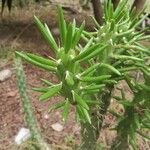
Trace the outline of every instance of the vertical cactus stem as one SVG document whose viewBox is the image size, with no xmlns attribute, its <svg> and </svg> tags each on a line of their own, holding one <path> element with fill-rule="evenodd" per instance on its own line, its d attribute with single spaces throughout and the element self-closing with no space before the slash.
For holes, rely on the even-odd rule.
<svg viewBox="0 0 150 150">
<path fill-rule="evenodd" d="M 29 129 L 31 133 L 31 137 L 33 141 L 33 145 L 35 148 L 39 148 L 41 150 L 50 150 L 50 149 L 46 143 L 45 143 L 40 134 L 36 125 L 36 123 L 32 108 L 31 103 L 28 96 L 27 91 L 25 79 L 25 75 L 23 69 L 22 62 L 21 64 L 21 59 L 18 57 L 16 57 L 15 60 L 16 73 L 17 83 L 19 90 L 22 104 L 23 112 L 24 110 L 25 120 Z"/>
</svg>

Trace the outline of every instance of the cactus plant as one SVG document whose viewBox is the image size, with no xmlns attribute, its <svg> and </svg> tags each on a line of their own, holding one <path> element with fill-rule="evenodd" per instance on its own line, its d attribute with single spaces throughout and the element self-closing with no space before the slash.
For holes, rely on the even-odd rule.
<svg viewBox="0 0 150 150">
<path fill-rule="evenodd" d="M 29 128 L 30 129 L 32 142 L 30 146 L 30 150 L 31 148 L 33 149 L 37 149 L 37 148 L 41 150 L 50 150 L 50 149 L 46 143 L 44 141 L 41 136 L 39 131 L 38 130 L 33 112 L 31 103 L 28 96 L 27 91 L 25 79 L 25 75 L 23 69 L 22 62 L 21 64 L 21 59 L 17 57 L 16 59 L 15 57 L 15 62 L 16 72 L 17 82 L 21 98 L 22 105 L 24 113 L 26 123 Z"/>
<path fill-rule="evenodd" d="M 89 32 L 84 29 L 85 23 L 83 22 L 80 27 L 76 27 L 76 21 L 67 24 L 64 19 L 62 8 L 58 5 L 58 15 L 60 35 L 60 44 L 57 44 L 47 25 L 42 23 L 36 16 L 34 17 L 35 23 L 43 36 L 48 43 L 55 54 L 55 58 L 50 59 L 41 57 L 41 56 L 34 54 L 16 51 L 16 55 L 37 66 L 40 68 L 53 72 L 58 78 L 60 82 L 56 85 L 47 80 L 43 80 L 43 82 L 47 83 L 47 88 L 39 87 L 32 89 L 36 91 L 41 92 L 40 101 L 46 101 L 56 94 L 60 94 L 64 99 L 63 101 L 57 103 L 50 107 L 49 112 L 58 108 L 63 108 L 62 118 L 65 122 L 67 118 L 70 110 L 70 105 L 73 105 L 76 109 L 76 120 L 81 123 L 81 138 L 82 140 L 80 149 L 85 150 L 92 150 L 96 149 L 96 143 L 101 130 L 104 117 L 109 108 L 111 99 L 114 98 L 116 102 L 122 105 L 124 109 L 124 114 L 119 115 L 113 110 L 109 110 L 115 117 L 117 116 L 118 122 L 116 128 L 118 136 L 117 137 L 117 143 L 113 144 L 112 148 L 117 146 L 119 148 L 127 149 L 130 145 L 135 148 L 136 146 L 136 142 L 135 134 L 145 135 L 141 131 L 146 128 L 149 128 L 148 122 L 150 121 L 149 100 L 149 91 L 150 71 L 148 61 L 150 54 L 150 50 L 139 43 L 139 41 L 150 37 L 144 35 L 145 30 L 138 32 L 136 28 L 147 15 L 143 16 L 141 11 L 135 18 L 127 5 L 127 0 L 121 0 L 117 7 L 114 11 L 111 0 L 106 0 L 104 4 L 104 22 L 101 27 L 93 17 L 93 21 L 95 22 L 95 32 Z M 122 80 L 126 82 L 132 92 L 134 98 L 127 99 L 124 91 L 120 89 L 121 96 L 114 96 L 113 92 L 117 85 Z M 132 73 L 133 72 L 142 72 L 144 81 L 140 83 Z M 85 44 L 80 42 L 81 39 L 84 40 Z"/>
</svg>

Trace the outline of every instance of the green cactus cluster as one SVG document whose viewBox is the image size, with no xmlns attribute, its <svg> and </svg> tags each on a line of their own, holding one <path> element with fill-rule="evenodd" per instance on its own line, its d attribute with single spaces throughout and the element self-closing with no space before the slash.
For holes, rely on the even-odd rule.
<svg viewBox="0 0 150 150">
<path fill-rule="evenodd" d="M 86 62 L 90 59 L 97 55 L 100 51 L 104 50 L 107 46 L 100 44 L 102 43 L 93 44 L 92 39 L 87 43 L 82 50 L 78 47 L 79 40 L 81 39 L 81 35 L 84 29 L 84 21 L 82 25 L 77 29 L 75 20 L 67 26 L 66 24 L 61 7 L 58 7 L 59 21 L 60 34 L 61 40 L 61 45 L 57 45 L 50 31 L 46 25 L 44 26 L 36 16 L 35 18 L 35 22 L 38 27 L 47 41 L 54 50 L 56 57 L 51 60 L 42 57 L 34 54 L 20 52 L 16 52 L 16 54 L 35 65 L 42 68 L 52 72 L 57 75 L 60 82 L 56 85 L 49 83 L 47 88 L 34 88 L 34 90 L 43 93 L 38 100 L 46 101 L 56 94 L 61 94 L 65 98 L 65 102 L 59 102 L 52 108 L 60 106 L 64 108 L 63 119 L 66 120 L 69 112 L 70 104 L 76 106 L 76 113 L 77 119 L 91 122 L 89 114 L 89 109 L 90 105 L 98 103 L 91 97 L 91 93 L 98 93 L 103 90 L 107 82 L 111 75 L 93 75 L 96 73 L 96 69 L 101 68 L 109 68 L 115 73 L 119 74 L 119 71 L 112 67 L 107 64 L 101 63 L 97 63 L 93 65 L 90 61 L 88 67 L 82 67 L 82 62 Z M 113 82 L 111 79 L 108 81 Z"/>
<path fill-rule="evenodd" d="M 47 25 L 42 23 L 35 15 L 34 21 L 44 38 L 48 43 L 55 54 L 55 58 L 44 58 L 38 55 L 24 52 L 16 52 L 16 55 L 37 66 L 53 73 L 59 78 L 59 84 L 54 84 L 45 79 L 41 81 L 46 83 L 48 87 L 37 87 L 32 90 L 41 92 L 40 101 L 47 101 L 56 94 L 63 96 L 64 100 L 56 103 L 49 108 L 49 112 L 59 108 L 63 108 L 63 112 L 62 115 L 65 122 L 67 120 L 71 104 L 76 108 L 76 120 L 84 124 L 83 127 L 88 130 L 83 134 L 87 134 L 84 139 L 89 138 L 91 131 L 89 131 L 89 126 L 94 132 L 93 126 L 96 121 L 97 134 L 96 138 L 98 138 L 104 117 L 100 117 L 105 115 L 109 107 L 111 98 L 115 98 L 116 102 L 122 105 L 124 109 L 124 114 L 120 115 L 114 110 L 108 110 L 117 118 L 118 123 L 115 129 L 117 130 L 119 142 L 117 144 L 118 148 L 123 147 L 125 148 L 131 145 L 136 149 L 136 134 L 140 134 L 145 138 L 150 139 L 142 132 L 145 128 L 150 129 L 149 125 L 150 119 L 150 103 L 149 99 L 150 93 L 150 68 L 148 62 L 150 55 L 150 49 L 144 46 L 139 42 L 142 40 L 149 39 L 150 36 L 144 34 L 147 28 L 137 32 L 136 27 L 147 17 L 147 13 L 144 17 L 143 14 L 144 8 L 137 16 L 133 16 L 134 12 L 130 10 L 127 4 L 127 0 L 121 0 L 116 9 L 114 9 L 111 0 L 106 0 L 104 3 L 104 21 L 101 27 L 93 17 L 95 25 L 95 31 L 91 32 L 85 30 L 85 23 L 83 22 L 80 27 L 77 27 L 75 19 L 71 22 L 67 24 L 64 18 L 62 9 L 59 5 L 57 10 L 59 23 L 60 41 L 56 41 Z M 120 89 L 121 96 L 115 96 L 111 93 L 117 86 L 118 82 L 122 80 L 126 82 L 133 94 L 133 98 L 127 99 L 124 91 Z M 134 72 L 140 72 L 143 77 L 143 81 L 139 82 L 134 75 Z M 84 141 L 82 149 L 85 149 L 92 145 Z M 92 118 L 101 115 L 96 120 Z"/>
</svg>

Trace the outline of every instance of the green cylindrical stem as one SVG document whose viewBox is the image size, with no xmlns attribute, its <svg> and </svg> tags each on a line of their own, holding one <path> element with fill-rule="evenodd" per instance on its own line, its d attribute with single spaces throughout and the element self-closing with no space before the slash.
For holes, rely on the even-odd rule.
<svg viewBox="0 0 150 150">
<path fill-rule="evenodd" d="M 101 107 L 100 105 L 100 110 L 98 111 L 94 110 L 92 114 L 91 112 L 91 124 L 87 122 L 85 123 L 81 123 L 81 135 L 82 139 L 81 143 L 80 150 L 96 150 L 97 141 L 100 135 L 100 133 L 102 126 L 104 117 L 110 104 L 112 89 L 113 91 L 113 87 L 109 87 L 109 92 L 101 95 L 98 97 L 100 97 Z"/>
<path fill-rule="evenodd" d="M 26 122 L 28 127 L 31 132 L 31 134 L 33 142 L 34 147 L 39 149 L 42 150 L 48 150 L 51 148 L 48 148 L 47 144 L 44 142 L 37 128 L 35 119 L 32 109 L 31 103 L 28 96 L 27 91 L 25 79 L 25 75 L 23 69 L 22 62 L 21 64 L 21 59 L 17 57 L 15 60 L 16 72 L 17 83 L 18 85 L 21 98 L 22 105 L 25 117 Z"/>
<path fill-rule="evenodd" d="M 96 150 L 96 146 L 97 140 L 99 137 L 99 125 L 100 121 L 97 117 L 97 116 L 98 115 L 93 113 L 91 117 L 91 125 L 89 122 L 81 123 L 81 136 L 82 140 L 81 138 L 82 142 L 81 140 L 80 150 Z"/>
</svg>

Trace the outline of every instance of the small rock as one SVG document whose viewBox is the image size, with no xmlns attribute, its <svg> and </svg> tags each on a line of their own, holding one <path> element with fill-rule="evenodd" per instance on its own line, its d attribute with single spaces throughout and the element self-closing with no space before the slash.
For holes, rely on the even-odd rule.
<svg viewBox="0 0 150 150">
<path fill-rule="evenodd" d="M 5 70 L 0 71 L 0 81 L 2 82 L 11 77 L 12 73 L 9 69 L 5 69 Z"/>
<path fill-rule="evenodd" d="M 46 120 L 49 119 L 49 115 L 47 114 L 45 114 L 44 117 Z"/>
<path fill-rule="evenodd" d="M 7 93 L 7 97 L 12 97 L 16 96 L 16 95 L 18 91 L 16 89 L 15 91 L 11 91 Z"/>
<path fill-rule="evenodd" d="M 63 126 L 61 124 L 57 123 L 53 124 L 51 126 L 55 131 L 60 132 L 63 130 Z"/>
<path fill-rule="evenodd" d="M 18 133 L 15 137 L 15 140 L 16 144 L 20 145 L 21 144 L 25 141 L 29 139 L 31 136 L 30 130 L 26 128 L 21 128 Z"/>
</svg>

